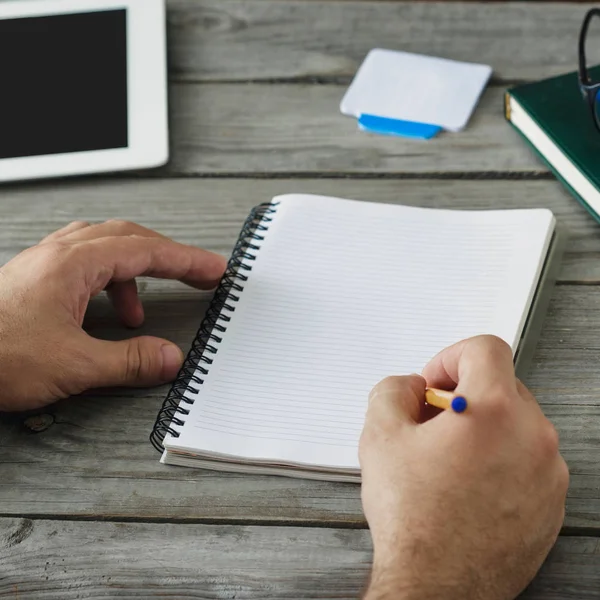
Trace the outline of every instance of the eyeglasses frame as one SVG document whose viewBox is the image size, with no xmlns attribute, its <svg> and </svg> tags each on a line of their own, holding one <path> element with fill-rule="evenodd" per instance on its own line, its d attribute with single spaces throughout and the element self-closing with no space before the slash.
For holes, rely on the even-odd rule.
<svg viewBox="0 0 600 600">
<path fill-rule="evenodd" d="M 592 114 L 592 119 L 597 130 L 600 132 L 600 116 L 595 109 L 595 105 L 598 98 L 598 94 L 600 90 L 600 82 L 596 83 L 592 83 L 589 74 L 585 52 L 585 44 L 590 23 L 594 16 L 600 17 L 600 8 L 592 8 L 586 14 L 580 30 L 578 48 L 579 70 L 579 83 L 580 89 L 584 98 L 587 102 Z"/>
</svg>

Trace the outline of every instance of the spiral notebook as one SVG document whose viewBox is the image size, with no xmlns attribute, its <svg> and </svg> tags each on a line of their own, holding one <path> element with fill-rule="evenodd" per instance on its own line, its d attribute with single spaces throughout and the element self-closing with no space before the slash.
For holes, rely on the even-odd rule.
<svg viewBox="0 0 600 600">
<path fill-rule="evenodd" d="M 532 314 L 543 314 L 542 291 L 555 246 L 555 219 L 550 211 L 542 209 L 459 211 L 410 207 L 308 195 L 284 195 L 255 208 L 245 222 L 223 278 L 197 334 L 186 361 L 157 418 L 150 440 L 162 453 L 162 463 L 237 472 L 262 473 L 331 480 L 359 481 L 358 444 L 371 387 L 386 376 L 418 372 L 440 349 L 469 336 L 486 333 L 498 335 L 510 344 L 516 356 L 525 352 L 525 331 L 533 328 Z"/>
</svg>

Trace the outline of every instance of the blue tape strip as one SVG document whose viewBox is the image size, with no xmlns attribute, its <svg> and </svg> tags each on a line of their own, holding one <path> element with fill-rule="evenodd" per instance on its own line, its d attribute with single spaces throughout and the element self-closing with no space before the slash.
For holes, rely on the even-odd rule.
<svg viewBox="0 0 600 600">
<path fill-rule="evenodd" d="M 419 123 L 381 117 L 373 115 L 364 114 L 359 117 L 358 122 L 359 127 L 363 130 L 375 133 L 401 136 L 420 139 L 429 139 L 435 136 L 441 130 L 440 126 Z"/>
</svg>

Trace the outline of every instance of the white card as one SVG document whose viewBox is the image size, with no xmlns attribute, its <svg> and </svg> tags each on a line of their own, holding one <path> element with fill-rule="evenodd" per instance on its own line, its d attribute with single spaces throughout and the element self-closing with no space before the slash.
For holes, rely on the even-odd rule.
<svg viewBox="0 0 600 600">
<path fill-rule="evenodd" d="M 460 131 L 465 127 L 492 72 L 491 67 L 487 65 L 461 62 L 398 51 L 372 49 L 357 72 L 340 105 L 342 114 L 357 117 L 364 114 L 438 126 L 451 131 Z"/>
</svg>

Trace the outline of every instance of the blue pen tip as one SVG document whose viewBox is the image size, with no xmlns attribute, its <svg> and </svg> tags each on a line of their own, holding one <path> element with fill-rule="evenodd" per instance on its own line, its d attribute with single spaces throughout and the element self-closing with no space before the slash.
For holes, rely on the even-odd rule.
<svg viewBox="0 0 600 600">
<path fill-rule="evenodd" d="M 465 411 L 467 407 L 467 402 L 465 398 L 461 396 L 454 397 L 451 403 L 451 408 L 457 413 L 461 413 Z"/>
</svg>

